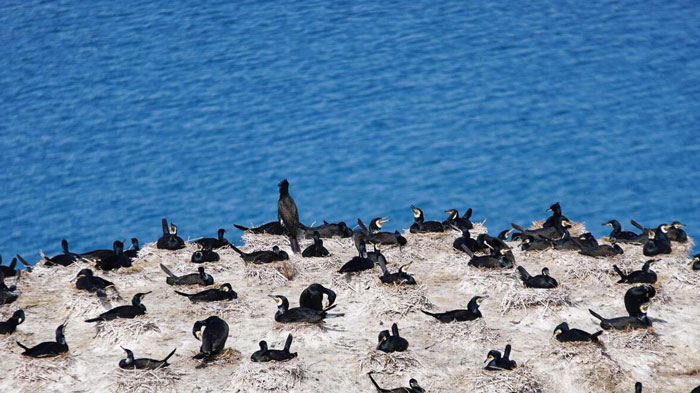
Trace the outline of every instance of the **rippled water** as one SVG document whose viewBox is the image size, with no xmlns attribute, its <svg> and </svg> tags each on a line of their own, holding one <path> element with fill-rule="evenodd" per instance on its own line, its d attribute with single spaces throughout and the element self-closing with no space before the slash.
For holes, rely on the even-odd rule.
<svg viewBox="0 0 700 393">
<path fill-rule="evenodd" d="M 476 220 L 485 218 L 493 230 L 543 217 L 546 206 L 560 200 L 568 217 L 585 222 L 598 236 L 606 232 L 599 224 L 614 217 L 626 224 L 631 217 L 648 225 L 676 219 L 686 222 L 690 235 L 700 236 L 700 4 L 692 1 L 544 2 L 337 2 L 145 2 L 128 6 L 110 1 L 60 2 L 7 0 L 0 3 L 0 163 L 0 251 L 7 256 L 19 252 L 36 257 L 39 249 L 58 253 L 62 237 L 77 251 L 110 246 L 113 240 L 133 237 L 152 242 L 159 236 L 161 216 L 174 220 L 184 237 L 214 236 L 217 227 L 225 227 L 233 238 L 232 223 L 260 223 L 276 219 L 277 183 L 287 176 L 304 222 L 392 216 L 396 228 L 408 227 L 412 219 L 409 204 L 421 205 L 429 219 L 444 217 L 444 209 L 474 207 Z"/>
</svg>

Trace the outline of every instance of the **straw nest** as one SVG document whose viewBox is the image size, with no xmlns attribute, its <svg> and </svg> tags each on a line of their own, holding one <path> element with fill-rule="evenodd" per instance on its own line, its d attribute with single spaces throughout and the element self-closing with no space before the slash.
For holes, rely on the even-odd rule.
<svg viewBox="0 0 700 393">
<path fill-rule="evenodd" d="M 289 261 L 283 261 L 266 264 L 258 264 L 246 263 L 243 268 L 244 276 L 248 281 L 251 281 L 258 285 L 274 287 L 280 286 L 293 279 L 296 273 L 296 269 L 293 262 Z"/>
<path fill-rule="evenodd" d="M 474 375 L 466 378 L 472 386 L 472 391 L 479 393 L 543 393 L 545 391 L 541 383 L 527 366 L 520 366 L 514 370 L 508 371 L 490 371 L 484 370 L 474 373 Z"/>
<path fill-rule="evenodd" d="M 204 359 L 198 360 L 192 359 L 196 363 L 195 368 L 199 369 L 211 367 L 229 367 L 232 365 L 238 364 L 242 359 L 242 355 L 239 351 L 229 348 L 225 348 L 221 354 L 215 355 Z M 192 357 L 196 355 L 196 353 L 192 353 Z"/>
<path fill-rule="evenodd" d="M 489 344 L 495 344 L 500 341 L 501 335 L 497 330 L 489 327 L 483 318 L 472 321 L 444 323 L 440 322 L 429 316 L 425 316 L 433 321 L 429 321 L 429 328 L 431 335 L 435 340 L 432 344 L 424 348 L 427 350 L 434 347 L 445 346 L 449 348 L 460 348 L 469 344 L 478 343 L 480 347 Z"/>
<path fill-rule="evenodd" d="M 648 329 L 638 329 L 619 332 L 611 332 L 608 334 L 604 334 L 601 340 L 608 347 L 618 349 L 630 349 L 663 355 L 663 346 L 658 335 L 652 327 Z"/>
<path fill-rule="evenodd" d="M 510 289 L 504 294 L 501 304 L 501 314 L 503 315 L 511 311 L 518 310 L 523 310 L 534 307 L 541 307 L 540 314 L 543 318 L 549 311 L 576 304 L 571 297 L 571 293 L 567 285 L 560 284 L 557 288 L 549 289 L 526 288 L 516 284 L 512 284 Z"/>
<path fill-rule="evenodd" d="M 160 333 L 161 329 L 154 323 L 143 318 L 137 318 L 133 319 L 117 319 L 110 321 L 104 321 L 96 322 L 96 331 L 95 338 L 104 340 L 111 344 L 114 344 L 128 340 L 133 340 L 142 335 L 149 333 Z"/>
<path fill-rule="evenodd" d="M 77 380 L 72 371 L 77 362 L 75 356 L 71 354 L 62 354 L 60 357 L 36 359 L 23 356 L 13 370 L 13 380 L 25 384 L 31 384 L 49 382 L 58 382 L 64 378 L 70 378 Z"/>
<path fill-rule="evenodd" d="M 370 287 L 363 295 L 363 309 L 377 317 L 388 317 L 397 316 L 402 317 L 413 311 L 419 311 L 420 309 L 433 307 L 427 295 L 427 289 L 426 285 L 386 285 L 378 284 Z"/>
<path fill-rule="evenodd" d="M 599 343 L 561 343 L 552 338 L 551 351 L 540 355 L 544 358 L 551 359 L 551 364 L 561 365 L 567 369 L 570 374 L 576 374 L 574 379 L 578 382 L 590 385 L 590 381 L 596 381 L 596 391 L 610 392 L 626 380 L 625 374 L 621 368 L 607 353 L 604 346 Z"/>
<path fill-rule="evenodd" d="M 278 391 L 282 392 L 286 392 L 296 387 L 306 379 L 305 365 L 300 359 L 296 358 L 285 362 L 268 362 L 264 363 L 246 362 L 242 363 L 236 370 L 232 377 L 233 387 L 239 388 L 239 391 L 249 391 L 252 389 L 258 391 L 274 392 Z"/>
<path fill-rule="evenodd" d="M 372 348 L 365 356 L 360 359 L 359 366 L 359 370 L 362 372 L 372 371 L 373 372 L 380 372 L 388 374 L 401 373 L 417 367 L 423 366 L 423 364 L 416 358 L 411 350 L 401 352 L 385 353 Z"/>
<path fill-rule="evenodd" d="M 170 367 L 166 367 L 153 370 L 126 370 L 120 369 L 116 370 L 112 378 L 115 382 L 110 386 L 110 390 L 114 392 L 155 393 L 168 393 L 178 391 L 176 385 L 183 375 L 183 374 Z"/>
</svg>

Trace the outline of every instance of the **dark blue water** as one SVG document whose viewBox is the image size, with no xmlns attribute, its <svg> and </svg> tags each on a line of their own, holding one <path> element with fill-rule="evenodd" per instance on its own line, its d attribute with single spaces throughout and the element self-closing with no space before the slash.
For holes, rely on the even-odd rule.
<svg viewBox="0 0 700 393">
<path fill-rule="evenodd" d="M 58 253 L 62 237 L 77 251 L 110 246 L 113 240 L 133 237 L 152 242 L 160 235 L 160 217 L 173 219 L 184 237 L 212 236 L 220 226 L 234 232 L 231 224 L 276 220 L 277 182 L 288 177 L 303 222 L 392 216 L 392 227 L 406 228 L 412 220 L 409 203 L 423 207 L 428 219 L 444 218 L 444 209 L 474 207 L 474 219 L 486 218 L 492 230 L 545 217 L 544 208 L 560 200 L 568 217 L 585 222 L 598 236 L 607 232 L 599 224 L 614 217 L 626 224 L 631 217 L 649 226 L 677 219 L 687 223 L 690 235 L 700 236 L 700 3 L 695 1 L 505 2 L 424 1 L 406 2 L 188 2 L 175 0 L 125 5 L 111 1 L 3 1 L 0 5 L 0 250 L 7 256 L 19 252 L 36 258 L 39 249 Z"/>
</svg>

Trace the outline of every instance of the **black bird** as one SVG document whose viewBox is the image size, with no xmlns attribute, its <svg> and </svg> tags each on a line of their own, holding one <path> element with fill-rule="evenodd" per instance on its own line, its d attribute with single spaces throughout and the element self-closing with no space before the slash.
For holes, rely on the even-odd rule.
<svg viewBox="0 0 700 393">
<path fill-rule="evenodd" d="M 339 273 L 357 272 L 374 268 L 374 261 L 368 257 L 368 254 L 366 250 L 366 246 L 364 240 L 359 240 L 357 247 L 359 255 L 353 258 L 342 266 L 339 270 Z"/>
<path fill-rule="evenodd" d="M 329 251 L 323 246 L 323 241 L 320 237 L 319 231 L 314 231 L 313 236 L 314 243 L 306 248 L 302 253 L 302 257 L 325 257 L 330 255 Z"/>
<path fill-rule="evenodd" d="M 403 387 L 388 389 L 381 388 L 371 375 L 371 371 L 368 375 L 371 381 L 379 393 L 423 393 L 426 391 L 421 387 L 420 387 L 416 379 L 411 378 L 409 381 L 409 387 Z"/>
<path fill-rule="evenodd" d="M 399 335 L 399 331 L 397 323 L 393 323 L 391 329 L 391 334 L 387 329 L 379 333 L 378 339 L 379 343 L 376 349 L 386 353 L 398 352 L 402 352 L 407 350 L 409 345 L 408 341 L 404 338 Z"/>
<path fill-rule="evenodd" d="M 195 241 L 195 243 L 199 245 L 204 249 L 217 249 L 225 246 L 230 244 L 228 240 L 224 238 L 225 229 L 221 228 L 217 232 L 217 238 L 203 238 Z"/>
<path fill-rule="evenodd" d="M 488 234 L 479 234 L 476 239 L 480 251 L 496 254 L 500 254 L 501 249 L 507 251 L 502 255 L 506 255 L 506 259 L 514 261 L 514 256 L 510 247 L 504 240 L 492 236 Z"/>
<path fill-rule="evenodd" d="M 168 228 L 168 222 L 166 218 L 162 218 L 162 231 L 163 235 L 159 238 L 156 245 L 158 249 L 176 250 L 181 249 L 185 247 L 185 243 L 182 238 L 177 235 L 177 226 L 171 223 Z"/>
<path fill-rule="evenodd" d="M 598 243 L 594 236 L 589 232 L 582 234 L 578 236 L 571 236 L 567 229 L 565 234 L 562 239 L 556 240 L 552 242 L 554 249 L 559 250 L 574 250 L 578 251 L 582 250 L 586 248 L 597 247 Z"/>
<path fill-rule="evenodd" d="M 551 240 L 546 239 L 536 238 L 530 235 L 520 235 L 521 245 L 521 249 L 524 251 L 540 251 L 549 249 L 553 248 L 553 244 Z"/>
<path fill-rule="evenodd" d="M 270 222 L 257 227 L 247 227 L 236 224 L 233 226 L 240 230 L 256 234 L 284 235 L 286 234 L 285 229 L 279 221 L 273 221 L 275 222 Z"/>
<path fill-rule="evenodd" d="M 107 271 L 124 267 L 128 267 L 132 266 L 131 259 L 125 255 L 123 250 L 124 244 L 120 241 L 115 241 L 113 244 L 113 248 L 114 254 L 103 259 L 98 260 L 96 264 L 96 268 L 102 270 Z"/>
<path fill-rule="evenodd" d="M 604 331 L 599 331 L 595 333 L 591 334 L 579 329 L 570 329 L 569 326 L 565 321 L 555 328 L 554 335 L 557 340 L 561 342 L 598 342 L 598 338 Z"/>
<path fill-rule="evenodd" d="M 383 274 L 380 277 L 380 281 L 385 284 L 408 285 L 416 285 L 416 281 L 412 276 L 408 274 L 408 268 L 412 262 L 401 266 L 397 273 L 389 273 L 389 272 L 386 266 L 386 260 L 384 256 L 380 254 L 378 262 Z"/>
<path fill-rule="evenodd" d="M 21 272 L 18 271 L 16 275 L 14 280 L 15 284 L 9 287 L 5 284 L 4 279 L 4 274 L 0 271 L 0 305 L 10 304 L 17 300 L 20 294 L 21 293 L 17 287 L 17 285 L 21 276 Z"/>
<path fill-rule="evenodd" d="M 299 300 L 300 307 L 313 309 L 320 312 L 334 304 L 336 298 L 336 294 L 333 290 L 326 288 L 320 284 L 314 283 L 305 289 L 301 294 Z M 327 297 L 327 303 L 323 305 L 323 299 L 324 293 Z"/>
<path fill-rule="evenodd" d="M 58 326 L 55 332 L 56 341 L 44 342 L 30 348 L 17 341 L 16 342 L 24 351 L 21 355 L 34 358 L 46 358 L 58 356 L 64 353 L 68 352 L 69 348 L 66 342 L 64 334 L 64 330 L 68 323 L 66 322 L 59 326 Z"/>
<path fill-rule="evenodd" d="M 453 244 L 453 248 L 466 253 L 465 248 L 469 250 L 474 253 L 480 250 L 481 248 L 476 240 L 470 237 L 470 233 L 468 229 L 462 229 L 462 235 L 454 240 Z"/>
<path fill-rule="evenodd" d="M 484 363 L 489 362 L 485 368 L 487 370 L 493 371 L 506 370 L 511 370 L 517 367 L 517 363 L 509 358 L 511 350 L 511 346 L 509 343 L 505 348 L 503 356 L 499 351 L 495 350 L 490 350 Z"/>
<path fill-rule="evenodd" d="M 463 231 L 473 229 L 473 225 L 470 219 L 472 215 L 472 210 L 470 207 L 465 213 L 463 217 L 459 217 L 459 212 L 455 209 L 447 210 L 444 212 L 448 214 L 448 218 L 442 222 L 443 227 L 453 226 Z"/>
<path fill-rule="evenodd" d="M 195 263 L 214 262 L 219 261 L 220 257 L 218 253 L 210 249 L 204 248 L 193 252 L 191 258 L 191 262 Z"/>
<path fill-rule="evenodd" d="M 33 268 L 30 263 L 25 260 L 20 254 L 16 254 L 16 256 L 20 263 L 25 266 L 25 267 L 28 272 L 32 272 Z M 17 271 L 16 274 L 19 274 L 19 271 Z"/>
<path fill-rule="evenodd" d="M 108 321 L 120 318 L 125 319 L 132 319 L 138 316 L 146 314 L 146 307 L 140 302 L 144 297 L 151 292 L 150 291 L 145 293 L 138 293 L 133 296 L 131 305 L 119 306 L 99 315 L 98 317 L 86 320 L 87 323 L 102 321 Z"/>
<path fill-rule="evenodd" d="M 353 233 L 352 229 L 349 228 L 345 222 L 329 223 L 323 220 L 323 224 L 315 227 L 310 227 L 305 233 L 306 238 L 313 238 L 313 232 L 318 232 L 321 238 L 330 238 L 334 237 L 347 238 L 352 237 Z"/>
<path fill-rule="evenodd" d="M 483 317 L 478 307 L 487 296 L 474 296 L 469 302 L 466 309 L 459 309 L 441 313 L 431 313 L 424 310 L 420 310 L 425 314 L 431 316 L 444 323 L 459 321 L 459 322 L 466 321 L 470 321 Z"/>
<path fill-rule="evenodd" d="M 613 245 L 600 245 L 593 247 L 588 247 L 583 249 L 578 253 L 580 254 L 593 257 L 606 257 L 618 255 L 623 254 L 624 250 L 617 244 L 613 243 Z"/>
<path fill-rule="evenodd" d="M 41 255 L 45 261 L 45 266 L 53 266 L 58 265 L 65 266 L 69 266 L 80 258 L 79 254 L 71 253 L 68 248 L 68 243 L 64 238 L 61 242 L 63 254 L 59 254 L 50 258 L 43 254 L 42 251 Z"/>
<path fill-rule="evenodd" d="M 201 341 L 199 353 L 192 358 L 196 359 L 202 359 L 217 355 L 222 353 L 229 333 L 229 325 L 223 320 L 216 316 L 211 316 L 204 320 L 196 321 L 193 327 L 192 332 L 196 339 Z"/>
<path fill-rule="evenodd" d="M 635 393 L 642 393 L 642 383 L 638 382 L 636 382 L 635 385 Z M 696 392 L 695 391 L 691 392 L 692 393 Z"/>
<path fill-rule="evenodd" d="M 647 283 L 652 284 L 657 281 L 657 275 L 654 271 L 650 269 L 651 264 L 655 262 L 655 260 L 649 260 L 644 263 L 641 270 L 637 271 L 633 271 L 629 274 L 625 274 L 618 266 L 614 265 L 613 266 L 614 269 L 621 277 L 618 283 Z"/>
<path fill-rule="evenodd" d="M 629 315 L 637 317 L 647 312 L 645 311 L 640 311 L 640 307 L 644 304 L 648 303 L 656 294 L 655 288 L 651 285 L 639 285 L 641 286 L 632 287 L 627 290 L 624 297 L 624 301 L 625 307 Z"/>
<path fill-rule="evenodd" d="M 508 238 L 513 230 L 512 227 L 511 229 L 507 229 L 500 232 L 499 233 L 496 238 L 502 241 L 504 241 L 508 240 Z"/>
<path fill-rule="evenodd" d="M 514 260 L 508 257 L 509 250 L 503 249 L 499 249 L 498 251 L 492 250 L 491 255 L 475 256 L 471 253 L 471 258 L 467 265 L 473 266 L 479 268 L 512 268 L 514 265 Z"/>
<path fill-rule="evenodd" d="M 552 227 L 556 226 L 556 223 L 562 219 L 569 221 L 566 217 L 562 215 L 562 211 L 559 202 L 557 202 L 551 206 L 545 211 L 551 211 L 552 215 L 543 223 L 543 227 Z"/>
<path fill-rule="evenodd" d="M 397 244 L 401 247 L 406 244 L 406 239 L 397 231 L 392 232 L 381 231 L 381 227 L 389 221 L 389 217 L 376 217 L 370 223 L 369 230 L 366 229 L 361 219 L 358 219 L 358 223 L 367 233 L 367 241 L 373 244 L 390 245 L 395 245 Z"/>
<path fill-rule="evenodd" d="M 424 216 L 423 211 L 419 208 L 411 204 L 411 209 L 413 213 L 414 217 L 414 223 L 410 226 L 410 233 L 440 232 L 444 232 L 444 227 L 442 223 L 437 221 L 424 221 Z"/>
<path fill-rule="evenodd" d="M 274 318 L 278 323 L 296 323 L 301 322 L 314 323 L 318 323 L 322 321 L 326 318 L 343 316 L 345 314 L 328 314 L 327 311 L 335 307 L 337 305 L 332 305 L 321 310 L 304 307 L 289 308 L 289 303 L 286 297 L 279 295 L 268 295 L 275 300 L 278 308 Z"/>
<path fill-rule="evenodd" d="M 5 277 L 13 277 L 17 274 L 18 270 L 16 269 L 17 261 L 17 257 L 13 258 L 9 266 L 1 265 L 0 266 L 0 273 L 3 273 Z M 2 260 L 0 255 L 0 263 L 2 263 Z"/>
<path fill-rule="evenodd" d="M 24 311 L 20 309 L 14 312 L 12 316 L 6 321 L 0 323 L 0 334 L 10 334 L 15 331 L 17 326 L 24 322 L 25 318 Z"/>
<path fill-rule="evenodd" d="M 565 229 L 571 225 L 566 219 L 560 218 L 554 225 L 537 229 L 529 230 L 525 228 L 514 223 L 510 224 L 513 228 L 519 231 L 524 235 L 528 235 L 532 236 L 536 239 L 555 240 L 561 239 L 565 233 Z"/>
<path fill-rule="evenodd" d="M 161 263 L 160 266 L 163 271 L 169 276 L 165 278 L 168 285 L 196 285 L 205 286 L 212 285 L 214 281 L 213 277 L 205 272 L 204 267 L 198 267 L 198 273 L 192 273 L 181 276 L 177 276 L 169 270 L 166 266 Z"/>
<path fill-rule="evenodd" d="M 649 231 L 648 239 L 643 248 L 643 254 L 646 256 L 655 256 L 661 254 L 671 254 L 671 244 L 667 234 L 669 226 L 665 224 L 661 224 L 654 230 Z"/>
<path fill-rule="evenodd" d="M 290 350 L 293 338 L 291 334 L 289 334 L 286 340 L 285 345 L 283 350 L 279 350 L 269 349 L 266 341 L 260 341 L 259 344 L 260 350 L 259 350 L 252 354 L 251 359 L 254 362 L 284 361 L 297 357 L 297 353 L 291 353 Z"/>
<path fill-rule="evenodd" d="M 558 282 L 553 278 L 549 276 L 549 270 L 546 266 L 541 270 L 542 275 L 531 276 L 524 267 L 518 265 L 517 269 L 520 275 L 520 277 L 526 287 L 531 288 L 538 288 L 549 289 L 558 287 Z"/>
<path fill-rule="evenodd" d="M 120 347 L 127 353 L 127 358 L 120 360 L 119 365 L 120 369 L 137 370 L 153 370 L 169 366 L 168 359 L 175 353 L 176 349 L 174 349 L 162 360 L 157 360 L 145 358 L 141 358 L 135 359 L 132 351 L 126 348 Z"/>
<path fill-rule="evenodd" d="M 611 220 L 603 224 L 605 226 L 609 226 L 613 228 L 609 236 L 609 238 L 615 241 L 620 242 L 625 242 L 634 243 L 646 240 L 646 236 L 642 233 L 641 235 L 630 231 L 623 231 L 620 223 L 616 220 Z"/>
<path fill-rule="evenodd" d="M 175 293 L 188 298 L 192 302 L 204 302 L 217 301 L 232 300 L 237 298 L 237 293 L 234 291 L 229 283 L 224 283 L 218 288 L 209 289 L 193 294 L 189 294 L 182 292 L 176 290 Z"/>
<path fill-rule="evenodd" d="M 286 230 L 288 235 L 293 253 L 297 253 L 301 252 L 298 241 L 298 234 L 300 226 L 297 207 L 294 200 L 290 195 L 288 190 L 289 184 L 286 178 L 278 186 L 279 190 L 278 209 L 278 219 Z"/>
<path fill-rule="evenodd" d="M 675 242 L 683 243 L 687 242 L 688 238 L 686 232 L 681 228 L 685 225 L 677 221 L 673 221 L 671 225 L 668 229 L 667 237 L 672 241 L 677 241 Z"/>
<path fill-rule="evenodd" d="M 700 254 L 696 254 L 695 256 L 694 254 L 692 261 L 691 259 L 692 269 L 695 270 L 700 270 Z"/>
<path fill-rule="evenodd" d="M 94 275 L 93 271 L 90 269 L 81 269 L 75 278 L 76 281 L 75 286 L 78 289 L 87 291 L 91 293 L 96 293 L 98 297 L 106 297 L 106 293 L 105 290 L 109 287 L 114 287 L 113 283 L 100 277 Z"/>
<path fill-rule="evenodd" d="M 140 250 L 139 242 L 137 238 L 131 238 L 131 249 L 127 250 L 124 251 L 124 254 L 129 258 L 133 260 L 133 259 L 137 258 L 138 254 Z"/>
<path fill-rule="evenodd" d="M 259 264 L 270 263 L 279 261 L 288 260 L 290 256 L 284 251 L 280 250 L 278 246 L 274 246 L 272 250 L 257 251 L 246 253 L 231 244 L 230 247 L 240 255 L 242 259 L 246 262 L 250 262 L 255 264 Z"/>
<path fill-rule="evenodd" d="M 618 330 L 640 329 L 649 328 L 652 324 L 651 320 L 646 316 L 647 304 L 643 304 L 640 308 L 640 317 L 632 316 L 626 316 L 608 319 L 604 318 L 595 312 L 589 309 L 589 311 L 593 316 L 601 321 L 600 326 L 605 330 L 611 330 L 609 329 Z"/>
</svg>

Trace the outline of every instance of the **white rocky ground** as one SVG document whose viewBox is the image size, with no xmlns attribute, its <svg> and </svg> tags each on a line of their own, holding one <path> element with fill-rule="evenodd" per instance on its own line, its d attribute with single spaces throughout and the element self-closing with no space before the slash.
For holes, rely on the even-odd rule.
<svg viewBox="0 0 700 393">
<path fill-rule="evenodd" d="M 700 274 L 688 268 L 690 244 L 676 247 L 671 255 L 661 257 L 653 269 L 659 274 L 658 293 L 648 312 L 654 322 L 653 330 L 636 332 L 604 332 L 601 345 L 563 345 L 552 338 L 554 327 L 562 321 L 590 332 L 598 330 L 597 322 L 587 313 L 589 307 L 608 317 L 624 315 L 623 295 L 630 285 L 618 284 L 611 264 L 615 263 L 624 269 L 639 269 L 645 260 L 640 246 L 624 246 L 625 254 L 616 258 L 596 259 L 565 251 L 521 252 L 513 242 L 517 263 L 535 274 L 546 265 L 562 287 L 549 291 L 522 288 L 515 270 L 492 272 L 467 267 L 468 256 L 451 249 L 456 233 L 407 235 L 408 246 L 383 250 L 393 270 L 408 262 L 419 285 L 411 289 L 381 285 L 378 279 L 379 269 L 352 276 L 340 275 L 335 271 L 355 254 L 351 239 L 325 240 L 332 257 L 308 259 L 292 256 L 291 262 L 266 265 L 245 265 L 233 250 L 220 250 L 222 261 L 205 265 L 218 284 L 230 282 L 240 297 L 230 302 L 195 304 L 173 293 L 158 265 L 162 261 L 178 274 L 194 272 L 197 266 L 188 261 L 195 247 L 173 252 L 155 249 L 153 244 L 146 245 L 132 269 L 98 274 L 116 283 L 122 299 L 112 295 L 110 307 L 128 303 L 135 292 L 154 291 L 144 299 L 149 314 L 134 320 L 109 322 L 101 328 L 82 321 L 106 310 L 97 297 L 78 291 L 68 282 L 84 265 L 60 268 L 38 266 L 19 281 L 23 293 L 15 304 L 0 307 L 0 319 L 7 319 L 20 306 L 28 317 L 14 335 L 1 337 L 0 392 L 278 392 L 368 392 L 374 390 L 366 374 L 370 371 L 384 388 L 406 386 L 413 377 L 429 392 L 634 392 L 634 381 L 642 381 L 646 392 L 688 392 L 700 383 L 700 363 L 697 296 Z M 334 289 L 338 295 L 336 312 L 344 312 L 346 317 L 329 320 L 323 328 L 313 325 L 283 326 L 272 320 L 277 307 L 268 294 L 286 295 L 294 307 L 302 290 L 314 281 Z M 231 325 L 227 347 L 231 349 L 219 361 L 205 365 L 191 359 L 200 346 L 191 333 L 193 322 L 217 314 Z M 71 354 L 59 359 L 24 359 L 15 339 L 31 345 L 54 338 L 54 329 L 68 318 L 66 334 Z M 483 320 L 445 325 L 419 312 L 420 308 L 443 311 L 463 307 L 473 295 L 490 295 L 481 307 Z M 169 368 L 150 372 L 123 372 L 116 366 L 123 355 L 120 345 L 133 349 L 137 357 L 161 358 L 177 347 Z M 290 331 L 294 336 L 293 350 L 300 356 L 286 363 L 253 364 L 249 358 L 263 338 L 274 348 L 281 347 Z M 395 321 L 411 344 L 408 352 L 391 355 L 375 352 L 379 330 L 387 329 Z M 508 342 L 514 347 L 512 356 L 520 366 L 515 372 L 484 372 L 484 358 L 490 349 L 502 350 Z M 277 244 L 290 251 L 285 237 L 246 235 L 244 250 L 268 249 Z M 202 288 L 184 288 L 192 293 Z"/>
</svg>

